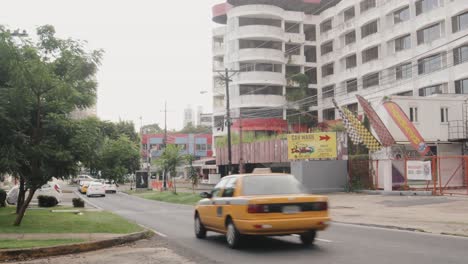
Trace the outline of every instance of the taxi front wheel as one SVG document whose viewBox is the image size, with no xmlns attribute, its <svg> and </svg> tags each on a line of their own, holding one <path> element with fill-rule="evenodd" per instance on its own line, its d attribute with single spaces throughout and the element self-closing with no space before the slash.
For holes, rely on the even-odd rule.
<svg viewBox="0 0 468 264">
<path fill-rule="evenodd" d="M 197 238 L 202 239 L 206 237 L 207 231 L 202 223 L 198 214 L 196 214 L 194 221 L 194 226 L 195 234 Z"/>
<path fill-rule="evenodd" d="M 313 244 L 316 236 L 316 231 L 314 230 L 307 232 L 300 235 L 300 237 L 301 241 L 304 246 L 309 246 Z"/>
</svg>

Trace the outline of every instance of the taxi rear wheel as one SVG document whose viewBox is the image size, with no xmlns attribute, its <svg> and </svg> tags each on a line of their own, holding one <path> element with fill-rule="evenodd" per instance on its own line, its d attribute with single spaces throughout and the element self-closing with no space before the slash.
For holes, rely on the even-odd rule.
<svg viewBox="0 0 468 264">
<path fill-rule="evenodd" d="M 315 240 L 316 235 L 316 231 L 314 230 L 307 232 L 300 235 L 300 237 L 301 241 L 304 246 L 309 246 L 313 244 Z"/>
<path fill-rule="evenodd" d="M 241 243 L 242 237 L 242 236 L 237 229 L 234 224 L 232 220 L 229 220 L 227 224 L 226 240 L 229 247 L 235 249 L 235 248 L 239 248 Z"/>
<path fill-rule="evenodd" d="M 202 239 L 206 237 L 207 231 L 202 223 L 198 214 L 196 214 L 194 221 L 194 226 L 195 234 L 197 238 Z"/>
</svg>

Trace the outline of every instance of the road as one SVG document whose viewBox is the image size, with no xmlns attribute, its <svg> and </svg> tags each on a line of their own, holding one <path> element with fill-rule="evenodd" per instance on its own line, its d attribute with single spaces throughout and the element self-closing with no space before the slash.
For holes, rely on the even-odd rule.
<svg viewBox="0 0 468 264">
<path fill-rule="evenodd" d="M 143 225 L 156 231 L 166 240 L 169 248 L 189 259 L 194 260 L 198 263 L 269 263 L 344 263 L 348 264 L 357 263 L 362 264 L 371 263 L 388 264 L 401 263 L 468 263 L 468 238 L 437 235 L 360 226 L 335 223 L 326 231 L 319 233 L 315 246 L 311 248 L 303 248 L 295 236 L 255 239 L 248 241 L 245 248 L 238 250 L 232 250 L 227 247 L 223 236 L 210 232 L 206 240 L 199 240 L 194 237 L 193 230 L 193 210 L 191 206 L 169 204 L 147 200 L 121 193 L 113 195 L 108 195 L 104 198 L 89 198 L 90 202 L 103 209 L 112 211 L 128 219 Z"/>
</svg>

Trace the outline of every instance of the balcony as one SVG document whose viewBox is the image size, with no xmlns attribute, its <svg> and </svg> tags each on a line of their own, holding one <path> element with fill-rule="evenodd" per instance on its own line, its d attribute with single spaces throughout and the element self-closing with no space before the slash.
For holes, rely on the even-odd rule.
<svg viewBox="0 0 468 264">
<path fill-rule="evenodd" d="M 297 55 L 291 55 L 286 59 L 288 59 L 287 64 L 294 65 L 304 65 L 305 63 L 305 56 Z"/>
<path fill-rule="evenodd" d="M 232 102 L 232 108 L 265 107 L 273 107 L 280 106 L 286 104 L 286 101 L 284 96 L 280 95 L 242 95 L 237 97 L 233 97 Z"/>
<path fill-rule="evenodd" d="M 248 26 L 239 27 L 237 31 L 233 35 L 233 39 L 255 39 L 270 40 L 285 41 L 285 34 L 282 28 L 277 27 L 273 26 L 259 25 L 250 25 Z"/>
<path fill-rule="evenodd" d="M 285 36 L 286 42 L 296 43 L 301 44 L 305 42 L 305 36 L 304 34 L 296 33 L 285 33 Z"/>
<path fill-rule="evenodd" d="M 233 78 L 233 84 L 251 84 L 270 85 L 268 84 L 275 85 L 284 86 L 285 84 L 285 77 L 283 73 L 271 72 L 263 72 L 257 71 L 259 72 L 242 72 L 237 75 Z"/>
<path fill-rule="evenodd" d="M 212 49 L 213 57 L 224 57 L 224 45 L 214 45 Z"/>
<path fill-rule="evenodd" d="M 234 54 L 233 59 L 235 61 L 241 61 L 239 62 L 247 61 L 252 62 L 250 61 L 255 61 L 268 62 L 284 64 L 285 63 L 285 59 L 284 54 L 281 50 L 261 48 L 254 48 L 250 49 L 242 49 L 237 52 L 239 53 Z"/>
</svg>

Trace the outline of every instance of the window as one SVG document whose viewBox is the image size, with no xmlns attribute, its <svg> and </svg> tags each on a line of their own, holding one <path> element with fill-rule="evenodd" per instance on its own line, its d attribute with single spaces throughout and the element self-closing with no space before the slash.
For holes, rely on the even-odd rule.
<svg viewBox="0 0 468 264">
<path fill-rule="evenodd" d="M 316 41 L 316 26 L 314 25 L 306 25 L 308 24 L 304 25 L 304 29 L 305 39 L 307 41 Z"/>
<path fill-rule="evenodd" d="M 407 64 L 403 64 L 396 66 L 395 70 L 396 72 L 396 80 L 400 80 L 407 79 L 412 77 L 412 64 L 410 63 L 405 63 Z"/>
<path fill-rule="evenodd" d="M 468 94 L 468 79 L 461 79 L 463 80 L 459 80 L 455 81 L 455 93 L 458 94 Z"/>
<path fill-rule="evenodd" d="M 393 13 L 393 18 L 394 24 L 397 24 L 406 21 L 410 19 L 410 15 L 409 6 L 407 6 L 398 10 Z"/>
<path fill-rule="evenodd" d="M 305 74 L 308 76 L 309 84 L 317 84 L 317 69 L 315 68 L 305 67 Z"/>
<path fill-rule="evenodd" d="M 361 13 L 362 13 L 372 8 L 375 8 L 376 6 L 376 0 L 364 0 L 360 2 L 360 9 Z"/>
<path fill-rule="evenodd" d="M 239 48 L 242 49 L 252 49 L 261 47 L 263 49 L 269 49 L 282 50 L 283 47 L 282 42 L 270 41 L 258 40 L 244 39 L 240 39 L 239 42 Z"/>
<path fill-rule="evenodd" d="M 400 96 L 413 96 L 413 91 L 406 91 L 404 92 L 398 93 L 395 95 Z"/>
<path fill-rule="evenodd" d="M 344 11 L 344 21 L 347 21 L 355 17 L 355 10 L 354 6 L 349 8 Z"/>
<path fill-rule="evenodd" d="M 370 61 L 375 60 L 379 58 L 379 51 L 378 46 L 374 46 L 376 47 L 369 48 L 363 51 L 362 54 L 362 63 L 365 63 Z"/>
<path fill-rule="evenodd" d="M 439 23 L 434 25 L 421 29 L 417 31 L 417 39 L 418 45 L 426 43 L 429 43 L 440 38 L 441 36 L 441 28 L 442 30 L 441 23 Z"/>
<path fill-rule="evenodd" d="M 455 49 L 454 50 L 453 52 L 454 60 L 455 65 L 463 63 L 467 61 L 468 61 L 468 44 L 466 44 L 462 46 Z"/>
<path fill-rule="evenodd" d="M 465 12 L 465 13 L 452 17 L 452 27 L 453 33 L 463 30 L 468 28 L 468 12 Z"/>
<path fill-rule="evenodd" d="M 240 85 L 239 89 L 240 95 L 283 95 L 283 90 L 281 86 L 274 86 L 254 85 Z"/>
<path fill-rule="evenodd" d="M 442 68 L 442 54 L 438 54 L 418 60 L 418 74 L 427 74 L 438 70 Z"/>
<path fill-rule="evenodd" d="M 349 93 L 354 92 L 358 90 L 357 83 L 357 79 L 353 79 L 346 81 L 346 87 L 347 93 Z"/>
<path fill-rule="evenodd" d="M 358 112 L 358 104 L 356 103 L 352 103 L 354 104 L 350 104 L 345 107 L 352 113 L 355 114 L 359 113 Z"/>
<path fill-rule="evenodd" d="M 286 44 L 285 47 L 286 52 L 285 50 L 286 55 L 300 55 L 301 51 L 301 45 L 290 44 Z"/>
<path fill-rule="evenodd" d="M 448 109 L 447 107 L 443 107 L 440 109 L 441 119 L 441 123 L 447 123 L 448 121 Z"/>
<path fill-rule="evenodd" d="M 264 18 L 244 17 L 239 17 L 239 25 L 240 27 L 244 26 L 255 25 L 264 25 L 277 27 L 281 27 L 281 20 L 272 19 Z"/>
<path fill-rule="evenodd" d="M 240 71 L 243 72 L 250 72 L 254 71 L 267 72 L 275 72 L 282 73 L 282 65 L 280 64 L 260 63 L 240 63 Z"/>
<path fill-rule="evenodd" d="M 348 45 L 356 42 L 356 33 L 354 30 L 350 32 L 345 35 L 345 45 Z"/>
<path fill-rule="evenodd" d="M 361 37 L 362 39 L 370 35 L 374 34 L 378 32 L 378 19 L 367 24 L 362 26 L 361 29 Z"/>
<path fill-rule="evenodd" d="M 243 185 L 242 187 L 243 195 L 247 196 L 256 195 L 277 195 L 300 194 L 305 193 L 306 191 L 300 182 L 292 175 L 263 175 L 259 176 L 247 176 L 242 179 Z"/>
<path fill-rule="evenodd" d="M 335 120 L 335 108 L 330 108 L 328 109 L 324 109 L 322 113 L 323 113 L 323 120 Z"/>
<path fill-rule="evenodd" d="M 371 74 L 369 74 L 363 77 L 363 88 L 365 89 L 370 87 L 379 85 L 379 72 Z"/>
<path fill-rule="evenodd" d="M 335 85 L 330 85 L 328 86 L 327 86 L 323 88 L 322 89 L 322 97 L 323 99 L 327 98 L 331 98 L 334 97 L 334 93 Z"/>
<path fill-rule="evenodd" d="M 402 50 L 410 49 L 411 47 L 411 35 L 410 34 L 403 36 L 396 39 L 395 40 L 395 52 L 404 51 Z"/>
<path fill-rule="evenodd" d="M 233 197 L 234 194 L 237 181 L 237 178 L 231 178 L 226 184 L 223 192 L 222 197 Z"/>
<path fill-rule="evenodd" d="M 207 145 L 205 144 L 196 144 L 196 151 L 207 151 Z"/>
<path fill-rule="evenodd" d="M 320 24 L 320 30 L 322 34 L 332 29 L 332 20 L 331 18 L 325 21 Z"/>
<path fill-rule="evenodd" d="M 333 41 L 330 41 L 321 45 L 321 55 L 324 55 L 329 53 L 333 51 Z"/>
<path fill-rule="evenodd" d="M 439 0 L 419 0 L 415 2 L 416 6 L 416 15 L 421 15 L 419 14 L 425 13 L 439 6 Z"/>
<path fill-rule="evenodd" d="M 211 192 L 212 197 L 219 197 L 221 193 L 221 191 L 230 179 L 231 178 L 223 178 L 213 189 Z"/>
<path fill-rule="evenodd" d="M 413 122 L 418 122 L 418 108 L 416 107 L 411 107 L 409 108 L 410 112 L 410 121 Z"/>
<path fill-rule="evenodd" d="M 322 67 L 322 77 L 327 77 L 325 76 L 333 75 L 334 73 L 334 64 L 332 63 L 328 63 L 330 64 L 327 64 L 323 66 Z"/>
<path fill-rule="evenodd" d="M 435 94 L 441 94 L 442 92 L 442 85 L 440 84 L 438 85 L 437 85 L 426 87 L 419 89 L 419 96 L 429 96 Z"/>
<path fill-rule="evenodd" d="M 345 61 L 346 65 L 346 69 L 350 69 L 356 67 L 357 63 L 357 58 L 356 54 L 352 54 L 354 55 L 351 55 L 347 57 L 346 57 Z"/>
<path fill-rule="evenodd" d="M 306 62 L 310 62 L 315 63 L 317 61 L 317 57 L 316 48 L 315 46 L 304 46 L 304 53 L 306 61 Z"/>
<path fill-rule="evenodd" d="M 285 32 L 290 33 L 300 33 L 300 25 L 299 23 L 291 22 L 286 22 L 285 25 Z"/>
</svg>

